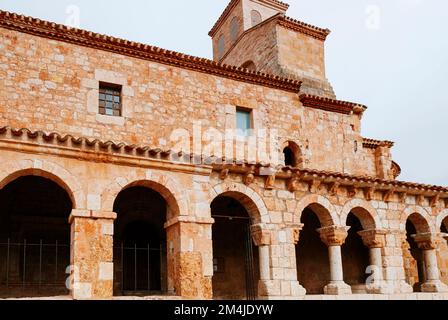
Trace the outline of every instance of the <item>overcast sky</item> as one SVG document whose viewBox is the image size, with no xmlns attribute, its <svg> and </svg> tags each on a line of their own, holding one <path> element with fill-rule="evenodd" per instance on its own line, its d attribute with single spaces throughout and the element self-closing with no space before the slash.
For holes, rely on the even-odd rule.
<svg viewBox="0 0 448 320">
<path fill-rule="evenodd" d="M 448 0 L 284 0 L 291 5 L 288 15 L 299 20 L 333 30 L 327 41 L 326 51 L 327 77 L 333 85 L 339 99 L 365 104 L 370 108 L 364 115 L 362 132 L 365 137 L 391 140 L 396 142 L 393 152 L 394 159 L 402 166 L 401 180 L 448 186 L 448 83 L 446 79 L 448 72 Z M 208 32 L 227 4 L 229 0 L 170 0 L 160 1 L 138 0 L 0 0 L 0 9 L 28 15 L 60 23 L 73 23 L 73 14 L 79 9 L 79 20 L 81 28 L 203 57 L 211 58 L 212 52 Z"/>
</svg>

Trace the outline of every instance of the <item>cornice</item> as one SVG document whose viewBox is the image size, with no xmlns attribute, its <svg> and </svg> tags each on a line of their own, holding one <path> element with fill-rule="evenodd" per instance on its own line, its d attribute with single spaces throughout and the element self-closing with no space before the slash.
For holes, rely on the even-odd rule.
<svg viewBox="0 0 448 320">
<path fill-rule="evenodd" d="M 349 115 L 353 113 L 358 114 L 362 114 L 368 108 L 363 105 L 350 102 L 332 99 L 313 95 L 305 94 L 300 95 L 300 100 L 303 106 L 322 110 L 327 111 L 339 113 Z"/>
</svg>

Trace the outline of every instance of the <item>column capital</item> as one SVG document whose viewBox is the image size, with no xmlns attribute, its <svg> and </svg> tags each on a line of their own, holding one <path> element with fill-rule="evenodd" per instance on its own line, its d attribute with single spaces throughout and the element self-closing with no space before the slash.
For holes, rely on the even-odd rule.
<svg viewBox="0 0 448 320">
<path fill-rule="evenodd" d="M 348 235 L 348 231 L 351 227 L 333 226 L 329 226 L 331 227 L 327 227 L 321 228 L 317 230 L 320 234 L 320 237 L 323 242 L 328 246 L 342 246 L 344 243 Z"/>
<path fill-rule="evenodd" d="M 104 219 L 115 220 L 117 217 L 117 213 L 113 212 L 97 211 L 87 210 L 73 209 L 69 217 L 69 221 L 70 225 L 76 218 L 83 218 L 100 219 Z"/>
<path fill-rule="evenodd" d="M 441 242 L 443 237 L 443 234 L 439 233 L 418 233 L 420 234 L 412 235 L 412 237 L 417 244 L 418 247 L 422 250 L 432 250 L 437 249 Z"/>
<path fill-rule="evenodd" d="M 257 224 L 251 226 L 250 229 L 252 237 L 253 240 L 257 247 L 258 246 L 267 246 L 271 244 L 271 230 L 268 230 L 264 224 Z"/>
<path fill-rule="evenodd" d="M 364 245 L 371 249 L 376 248 L 383 248 L 385 245 L 385 236 L 387 232 L 385 230 L 373 229 L 371 230 L 364 230 L 357 233 L 361 236 L 361 237 L 363 241 Z"/>
</svg>

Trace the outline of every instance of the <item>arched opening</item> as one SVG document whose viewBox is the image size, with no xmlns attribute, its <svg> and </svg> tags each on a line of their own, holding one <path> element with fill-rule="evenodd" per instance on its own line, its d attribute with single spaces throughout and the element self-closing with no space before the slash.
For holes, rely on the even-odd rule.
<svg viewBox="0 0 448 320">
<path fill-rule="evenodd" d="M 234 17 L 231 22 L 230 28 L 231 40 L 233 44 L 236 40 L 237 40 L 239 32 L 239 22 L 237 17 Z"/>
<path fill-rule="evenodd" d="M 439 257 L 439 261 L 438 261 L 440 269 L 441 277 L 441 281 L 448 285 L 448 217 L 443 220 L 441 227 L 441 232 L 445 234 L 446 236 L 444 237 L 445 241 L 442 241 L 439 252 L 438 253 Z"/>
<path fill-rule="evenodd" d="M 302 165 L 302 159 L 301 152 L 299 146 L 295 143 L 291 141 L 288 141 L 285 145 L 283 151 L 284 158 L 284 162 L 285 166 L 295 167 L 294 168 L 303 166 Z"/>
<path fill-rule="evenodd" d="M 330 280 L 330 272 L 328 252 L 327 246 L 321 241 L 319 233 L 317 230 L 323 226 L 320 221 L 317 212 L 310 207 L 308 207 L 302 212 L 301 221 L 304 225 L 303 229 L 300 232 L 299 242 L 296 246 L 297 275 L 299 283 L 306 289 L 307 294 L 324 294 L 324 288 Z"/>
<path fill-rule="evenodd" d="M 215 220 L 212 230 L 214 274 L 212 280 L 214 299 L 239 300 L 255 300 L 258 294 L 259 267 L 258 254 L 258 249 L 253 242 L 250 229 L 251 221 L 248 211 L 242 202 L 232 194 L 225 194 L 217 197 L 212 203 L 211 208 L 212 216 Z"/>
<path fill-rule="evenodd" d="M 165 294 L 167 290 L 167 264 L 166 233 L 164 227 L 166 220 L 168 208 L 166 200 L 156 191 L 150 188 L 141 186 L 134 186 L 121 191 L 116 198 L 113 211 L 117 213 L 117 218 L 115 222 L 114 243 L 114 295 L 134 295 L 141 296 Z"/>
<path fill-rule="evenodd" d="M 254 62 L 250 60 L 243 63 L 241 67 L 245 69 L 247 69 L 251 71 L 256 71 L 256 66 Z"/>
<path fill-rule="evenodd" d="M 359 232 L 363 231 L 364 229 L 359 218 L 351 211 L 347 217 L 346 225 L 351 228 L 348 231 L 348 235 L 342 247 L 342 256 L 344 276 L 344 282 L 351 286 L 353 293 L 367 293 L 366 284 L 367 277 L 369 276 L 366 272 L 368 266 L 370 265 L 369 250 L 364 244 Z"/>
<path fill-rule="evenodd" d="M 251 13 L 251 24 L 253 28 L 255 26 L 262 22 L 262 17 L 260 12 L 256 10 L 252 10 Z"/>
<path fill-rule="evenodd" d="M 403 252 L 405 273 L 407 282 L 412 286 L 415 292 L 421 292 L 421 286 L 425 281 L 425 276 L 426 274 L 423 251 L 418 246 L 413 237 L 417 234 L 430 232 L 429 226 L 425 219 L 419 213 L 414 213 L 409 216 L 406 223 L 407 240 L 403 247 Z"/>
<path fill-rule="evenodd" d="M 70 263 L 70 226 L 68 221 L 73 205 L 69 194 L 58 184 L 44 177 L 27 175 L 19 177 L 7 184 L 0 192 L 0 297 L 18 297 L 67 295 L 69 291 L 66 285 L 67 274 L 66 270 Z"/>
</svg>

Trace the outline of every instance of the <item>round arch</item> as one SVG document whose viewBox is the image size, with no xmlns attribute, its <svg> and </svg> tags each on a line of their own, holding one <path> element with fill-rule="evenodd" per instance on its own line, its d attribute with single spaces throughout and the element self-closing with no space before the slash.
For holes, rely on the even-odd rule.
<svg viewBox="0 0 448 320">
<path fill-rule="evenodd" d="M 369 202 L 358 199 L 352 199 L 347 202 L 343 207 L 340 213 L 340 217 L 341 223 L 346 224 L 347 220 L 349 214 L 352 213 L 358 218 L 364 230 L 382 229 L 382 224 L 377 212 Z"/>
<path fill-rule="evenodd" d="M 436 226 L 437 230 L 439 230 L 441 229 L 443 224 L 445 223 L 446 228 L 448 229 L 448 213 L 448 209 L 446 210 L 445 210 L 440 213 L 439 214 L 436 219 Z M 446 219 L 447 221 L 445 221 Z"/>
<path fill-rule="evenodd" d="M 215 186 L 211 189 L 210 196 L 210 203 L 219 196 L 228 196 L 240 202 L 244 206 L 254 223 L 270 223 L 270 218 L 269 213 L 265 204 L 262 198 L 252 189 L 242 184 L 236 183 L 228 183 L 226 182 Z"/>
<path fill-rule="evenodd" d="M 316 213 L 323 228 L 324 227 L 335 225 L 340 226 L 341 224 L 335 208 L 328 199 L 322 196 L 313 194 L 312 195 L 308 195 L 302 198 L 297 205 L 294 216 L 294 222 L 300 224 L 301 222 L 301 217 L 304 210 L 309 207 Z"/>
<path fill-rule="evenodd" d="M 403 212 L 400 218 L 400 230 L 405 231 L 406 229 L 406 224 L 409 218 L 414 225 L 418 233 L 435 233 L 435 228 L 432 217 L 427 210 L 422 207 L 418 206 L 408 206 Z"/>
<path fill-rule="evenodd" d="M 256 65 L 252 60 L 249 60 L 245 62 L 241 65 L 241 68 L 247 69 L 251 71 L 255 71 L 257 70 Z"/>
<path fill-rule="evenodd" d="M 151 172 L 151 174 L 147 174 L 146 178 L 140 179 L 136 176 L 124 178 L 118 178 L 107 188 L 103 191 L 101 198 L 102 211 L 112 212 L 113 210 L 115 200 L 120 192 L 129 188 L 138 186 L 142 187 L 146 187 L 159 193 L 165 200 L 172 216 L 177 216 L 179 215 L 184 216 L 189 214 L 189 205 L 188 196 L 177 187 L 178 184 L 171 178 L 163 174 Z"/>
<path fill-rule="evenodd" d="M 28 176 L 36 176 L 49 179 L 54 182 L 66 191 L 72 202 L 73 209 L 83 209 L 85 206 L 86 198 L 81 186 L 78 181 L 69 171 L 54 163 L 43 160 L 23 160 L 25 161 L 9 162 L 2 164 L 2 168 L 0 171 L 0 189 L 2 189 L 11 182 L 21 177 Z"/>
<path fill-rule="evenodd" d="M 302 167 L 303 165 L 303 158 L 301 149 L 297 143 L 293 141 L 288 140 L 283 143 L 282 150 L 286 157 L 285 151 L 288 150 L 291 152 L 292 159 L 292 167 Z M 285 163 L 285 166 L 289 164 Z M 286 162 L 286 158 L 285 161 Z"/>
</svg>

